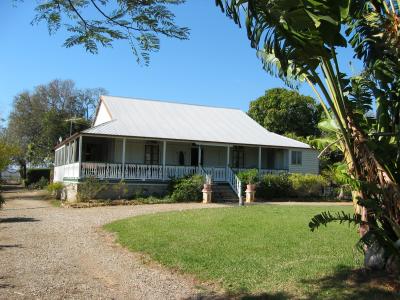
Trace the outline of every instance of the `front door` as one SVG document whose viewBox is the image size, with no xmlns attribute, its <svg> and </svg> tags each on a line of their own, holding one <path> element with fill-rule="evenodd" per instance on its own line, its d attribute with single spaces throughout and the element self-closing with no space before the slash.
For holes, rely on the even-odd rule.
<svg viewBox="0 0 400 300">
<path fill-rule="evenodd" d="M 191 166 L 197 166 L 198 164 L 198 150 L 200 150 L 196 147 L 197 148 L 191 148 Z"/>
</svg>

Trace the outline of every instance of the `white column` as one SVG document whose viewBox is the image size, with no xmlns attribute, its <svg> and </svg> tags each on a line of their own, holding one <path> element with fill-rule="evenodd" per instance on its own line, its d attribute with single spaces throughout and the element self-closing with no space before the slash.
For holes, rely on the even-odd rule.
<svg viewBox="0 0 400 300">
<path fill-rule="evenodd" d="M 166 141 L 163 141 L 163 153 L 162 158 L 163 174 L 163 180 L 167 179 L 166 178 Z"/>
<path fill-rule="evenodd" d="M 260 173 L 261 170 L 261 163 L 262 153 L 262 149 L 263 148 L 259 147 L 258 152 L 258 169 Z"/>
<path fill-rule="evenodd" d="M 122 149 L 122 180 L 125 176 L 125 163 L 126 147 L 126 138 L 123 138 Z"/>
<path fill-rule="evenodd" d="M 79 151 L 78 155 L 79 169 L 79 173 L 78 178 L 81 178 L 82 162 L 82 135 L 79 138 Z"/>
</svg>

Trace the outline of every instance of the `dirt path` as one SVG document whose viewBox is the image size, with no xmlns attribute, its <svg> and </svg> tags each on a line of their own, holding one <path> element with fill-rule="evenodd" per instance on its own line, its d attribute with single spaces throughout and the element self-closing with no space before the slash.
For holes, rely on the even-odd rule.
<svg viewBox="0 0 400 300">
<path fill-rule="evenodd" d="M 175 204 L 105 207 L 85 209 L 68 209 L 51 207 L 48 201 L 43 201 L 40 193 L 16 190 L 3 193 L 7 200 L 4 210 L 0 212 L 0 299 L 7 299 L 136 299 L 170 299 L 197 298 L 204 290 L 194 279 L 167 270 L 153 263 L 147 262 L 141 255 L 131 253 L 114 243 L 112 237 L 101 230 L 100 226 L 113 220 L 137 215 L 167 211 L 222 206 L 217 204 L 205 205 L 193 203 L 189 204 Z"/>
</svg>

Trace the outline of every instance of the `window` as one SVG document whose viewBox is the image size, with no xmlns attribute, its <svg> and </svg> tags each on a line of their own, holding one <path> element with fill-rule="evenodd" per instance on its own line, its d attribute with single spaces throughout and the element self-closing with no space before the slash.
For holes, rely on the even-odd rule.
<svg viewBox="0 0 400 300">
<path fill-rule="evenodd" d="M 301 165 L 302 163 L 302 152 L 300 151 L 292 151 L 291 162 L 292 165 Z"/>
<path fill-rule="evenodd" d="M 244 148 L 242 147 L 234 147 L 233 150 L 232 164 L 233 168 L 244 168 Z"/>
<path fill-rule="evenodd" d="M 159 145 L 156 143 L 150 143 L 145 145 L 145 164 L 154 165 L 159 165 Z"/>
</svg>

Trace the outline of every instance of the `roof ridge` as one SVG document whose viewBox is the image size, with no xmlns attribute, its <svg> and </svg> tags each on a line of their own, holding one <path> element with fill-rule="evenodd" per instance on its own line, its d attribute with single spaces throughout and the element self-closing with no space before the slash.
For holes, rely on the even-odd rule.
<svg viewBox="0 0 400 300">
<path fill-rule="evenodd" d="M 206 107 L 219 109 L 223 109 L 239 111 L 244 112 L 244 111 L 239 108 L 225 107 L 209 105 L 201 104 L 188 103 L 184 102 L 179 102 L 171 100 L 159 100 L 155 99 L 139 98 L 135 98 L 123 96 L 103 95 L 100 96 L 104 99 L 108 97 L 117 98 L 121 100 L 145 101 L 152 102 L 165 103 L 183 105 L 195 106 L 202 107 Z"/>
</svg>

